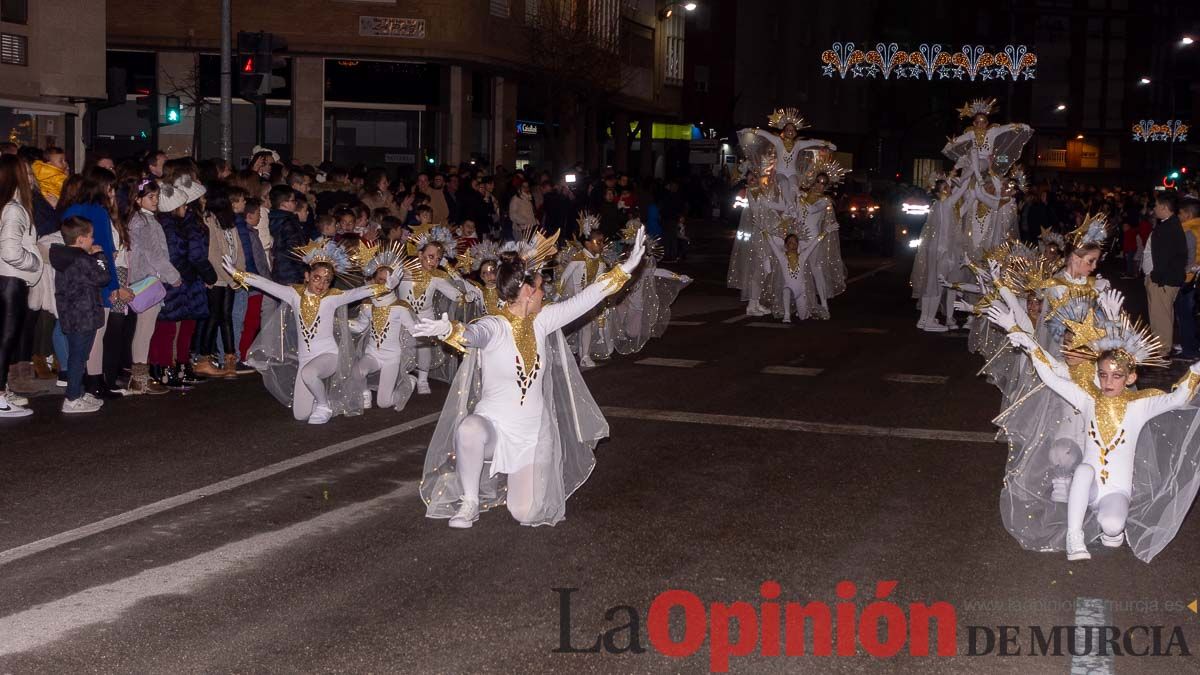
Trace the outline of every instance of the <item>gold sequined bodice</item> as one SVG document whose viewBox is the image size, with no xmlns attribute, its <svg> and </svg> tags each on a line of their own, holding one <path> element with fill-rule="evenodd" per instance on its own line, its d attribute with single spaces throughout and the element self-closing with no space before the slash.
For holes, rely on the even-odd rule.
<svg viewBox="0 0 1200 675">
<path fill-rule="evenodd" d="M 324 298 L 339 295 L 343 292 L 338 289 L 330 288 L 322 295 L 318 295 L 308 292 L 304 284 L 294 284 L 293 288 L 299 296 L 300 300 L 299 304 L 300 332 L 307 346 L 315 336 L 320 325 L 319 312 L 321 302 Z"/>
</svg>

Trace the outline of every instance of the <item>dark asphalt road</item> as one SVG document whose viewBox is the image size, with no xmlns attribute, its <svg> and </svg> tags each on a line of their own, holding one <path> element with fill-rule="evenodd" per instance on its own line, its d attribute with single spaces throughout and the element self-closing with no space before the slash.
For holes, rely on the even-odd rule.
<svg viewBox="0 0 1200 675">
<path fill-rule="evenodd" d="M 0 425 L 0 673 L 382 672 L 704 672 L 710 667 L 708 642 L 689 658 L 672 659 L 651 648 L 645 624 L 653 598 L 669 588 L 690 590 L 707 603 L 745 601 L 761 606 L 760 583 L 778 581 L 783 601 L 836 603 L 838 581 L 856 582 L 859 612 L 873 600 L 876 581 L 899 581 L 890 598 L 901 606 L 946 600 L 957 608 L 959 656 L 936 658 L 858 656 L 733 657 L 732 672 L 1072 672 L 1071 656 L 968 657 L 968 626 L 1020 625 L 1022 654 L 1028 647 L 1030 626 L 1071 625 L 1078 599 L 1113 600 L 1107 624 L 1163 626 L 1180 627 L 1191 651 L 1200 650 L 1200 619 L 1184 607 L 1200 593 L 1195 563 L 1200 550 L 1200 517 L 1189 518 L 1173 544 L 1149 566 L 1124 549 L 1071 565 L 1060 555 L 1023 552 L 1000 523 L 997 502 L 1006 448 L 987 440 L 1000 395 L 975 375 L 981 364 L 959 336 L 920 334 L 907 288 L 908 260 L 851 259 L 851 277 L 870 272 L 833 303 L 834 320 L 784 327 L 750 326 L 724 285 L 726 241 L 710 240 L 687 265 L 667 266 L 699 278 L 676 305 L 679 324 L 634 357 L 618 358 L 585 375 L 598 402 L 610 410 L 611 437 L 598 448 L 596 472 L 568 503 L 568 520 L 554 528 L 522 529 L 503 512 L 484 514 L 474 529 L 460 533 L 424 516 L 416 491 L 424 449 L 446 386 L 399 413 L 377 410 L 315 428 L 295 423 L 254 378 L 204 384 L 190 394 L 117 401 L 97 415 L 64 420 L 57 397 L 34 399 L 35 417 Z M 559 598 L 553 588 L 573 588 L 571 640 L 579 647 L 628 620 L 623 611 L 606 621 L 607 608 L 629 604 L 640 614 L 642 654 L 559 654 Z M 1196 656 L 1109 659 L 1117 673 L 1198 672 Z M 177 496 L 258 471 L 232 488 L 184 498 Z M 686 368 L 637 363 L 651 357 L 700 361 Z M 896 382 L 896 375 L 945 376 L 945 383 Z M 117 516 L 86 537 L 60 535 Z M 809 375 L 762 372 L 780 367 L 822 369 Z M 298 456 L 306 462 L 259 471 Z M 172 498 L 148 512 L 121 515 Z"/>
</svg>

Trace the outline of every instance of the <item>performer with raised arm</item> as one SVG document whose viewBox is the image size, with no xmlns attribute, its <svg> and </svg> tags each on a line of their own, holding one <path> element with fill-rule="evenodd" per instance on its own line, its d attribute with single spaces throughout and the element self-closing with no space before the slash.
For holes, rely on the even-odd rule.
<svg viewBox="0 0 1200 675">
<path fill-rule="evenodd" d="M 818 150 L 835 151 L 837 146 L 825 140 L 798 138 L 798 131 L 809 126 L 796 108 L 777 108 L 768 117 L 769 126 L 778 130 L 778 134 L 757 128 L 744 130 L 739 134 L 750 132 L 771 144 L 775 151 L 775 172 L 786 202 L 793 203 L 798 198 L 802 190 L 801 179 L 814 161 Z"/>
<path fill-rule="evenodd" d="M 595 282 L 608 268 L 608 261 L 604 258 L 608 242 L 599 228 L 600 222 L 598 217 L 584 211 L 578 219 L 579 234 L 582 238 L 582 244 L 572 242 L 564 249 L 556 288 L 558 299 L 569 299 Z M 607 358 L 613 352 L 612 328 L 608 323 L 608 307 L 600 307 L 589 320 L 579 325 L 572 338 L 572 344 L 577 344 L 580 368 L 591 368 L 595 366 L 594 358 Z"/>
<path fill-rule="evenodd" d="M 377 374 L 376 401 L 380 408 L 391 408 L 402 411 L 414 390 L 416 378 L 408 373 L 415 368 L 416 361 L 414 340 L 411 331 L 416 319 L 411 307 L 394 292 L 387 292 L 361 304 L 355 320 L 351 321 L 351 330 L 357 334 L 363 334 L 355 367 L 358 378 L 363 383 L 362 400 L 364 409 L 372 407 L 371 377 Z M 363 275 L 369 284 L 385 284 L 393 272 L 410 276 L 420 264 L 414 259 L 406 259 L 402 244 L 396 242 L 382 250 L 379 244 L 362 244 L 356 250 L 355 255 L 362 265 Z"/>
<path fill-rule="evenodd" d="M 960 264 L 962 247 L 960 221 L 957 214 L 964 190 L 963 183 L 952 173 L 948 175 L 937 172 L 931 178 L 931 191 L 934 200 L 923 228 L 910 279 L 913 297 L 919 300 L 920 316 L 917 325 L 919 329 L 930 332 L 947 332 L 953 320 L 954 304 L 954 289 L 944 289 L 940 279 L 953 278 Z M 937 310 L 945 297 L 943 312 L 947 323 L 937 322 Z"/>
<path fill-rule="evenodd" d="M 839 228 L 832 201 L 828 195 L 829 189 L 843 180 L 847 171 L 835 160 L 819 160 L 810 167 L 808 175 L 805 179 L 805 195 L 801 202 L 803 207 L 800 226 L 803 237 L 817 243 L 806 259 L 806 269 L 811 276 L 818 303 L 814 310 L 814 315 L 822 320 L 830 318 L 828 300 L 846 290 L 845 267 L 842 258 L 838 232 Z"/>
<path fill-rule="evenodd" d="M 566 498 L 585 481 L 594 466 L 593 446 L 608 433 L 607 424 L 588 391 L 559 330 L 620 289 L 641 260 L 645 247 L 643 230 L 638 235 L 626 261 L 615 266 L 570 299 L 543 307 L 542 268 L 553 258 L 556 238 L 537 237 L 534 250 L 522 255 L 507 255 L 498 266 L 498 286 L 503 306 L 499 314 L 483 317 L 466 326 L 447 319 L 419 319 L 414 335 L 435 337 L 468 352 L 447 400 L 427 454 L 420 491 L 430 518 L 449 518 L 451 528 L 470 528 L 481 510 L 506 504 L 511 515 L 523 525 L 553 525 L 564 519 Z"/>
<path fill-rule="evenodd" d="M 292 407 L 295 420 L 306 420 L 311 424 L 324 424 L 335 414 L 355 415 L 362 411 L 362 387 L 352 365 L 353 354 L 345 307 L 362 300 L 391 292 L 403 276 L 398 271 L 388 276 L 386 285 L 367 285 L 345 292 L 331 287 L 336 274 L 347 274 L 353 266 L 345 250 L 331 241 L 319 246 L 309 244 L 294 251 L 307 265 L 303 284 L 285 286 L 260 276 L 239 271 L 228 257 L 223 258 L 222 266 L 238 285 L 255 288 L 280 300 L 280 309 L 261 331 L 251 348 L 247 362 L 261 372 L 268 390 L 281 402 Z"/>
</svg>

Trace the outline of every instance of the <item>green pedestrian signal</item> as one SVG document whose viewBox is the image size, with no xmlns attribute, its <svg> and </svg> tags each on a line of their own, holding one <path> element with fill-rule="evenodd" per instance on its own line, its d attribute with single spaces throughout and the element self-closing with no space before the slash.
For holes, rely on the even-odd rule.
<svg viewBox="0 0 1200 675">
<path fill-rule="evenodd" d="M 167 96 L 165 103 L 165 123 L 169 125 L 181 122 L 182 118 L 181 106 L 179 97 L 175 96 Z"/>
</svg>

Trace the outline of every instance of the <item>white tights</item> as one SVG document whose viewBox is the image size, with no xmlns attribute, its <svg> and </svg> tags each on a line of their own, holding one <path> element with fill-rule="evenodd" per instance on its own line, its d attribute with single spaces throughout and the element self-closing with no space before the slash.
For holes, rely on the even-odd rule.
<svg viewBox="0 0 1200 675">
<path fill-rule="evenodd" d="M 493 457 L 495 446 L 496 433 L 491 423 L 484 417 L 472 414 L 463 418 L 455 432 L 456 468 L 461 484 L 463 499 L 478 501 L 479 483 L 485 461 Z M 522 523 L 529 522 L 533 515 L 534 499 L 534 464 L 507 475 L 507 507 L 513 518 Z"/>
<path fill-rule="evenodd" d="M 307 420 L 316 406 L 328 407 L 328 399 L 323 379 L 330 377 L 336 372 L 338 364 L 338 355 L 335 353 L 319 354 L 310 360 L 300 369 L 298 376 L 305 387 L 311 394 L 312 398 L 311 402 L 299 400 L 294 401 L 293 407 L 294 415 L 297 420 Z"/>
<path fill-rule="evenodd" d="M 932 296 L 922 297 L 920 302 L 921 306 L 920 317 L 920 323 L 924 325 L 936 322 L 936 318 L 938 305 L 941 298 L 936 295 Z"/>
<path fill-rule="evenodd" d="M 382 408 L 389 408 L 395 406 L 394 395 L 397 381 L 400 374 L 399 363 L 381 363 L 374 356 L 364 355 L 356 365 L 358 376 L 364 380 L 372 373 L 379 372 L 379 381 L 376 398 L 376 404 Z"/>
<path fill-rule="evenodd" d="M 1094 487 L 1095 472 L 1091 465 L 1081 463 L 1074 471 L 1067 504 L 1068 513 L 1067 528 L 1068 532 L 1081 532 Z M 1097 519 L 1104 533 L 1112 538 L 1124 532 L 1129 508 L 1129 499 L 1124 495 L 1115 493 L 1106 496 L 1100 500 L 1096 507 Z"/>
<path fill-rule="evenodd" d="M 428 378 L 428 373 L 432 363 L 434 346 L 423 346 L 418 344 L 416 351 L 418 380 L 422 382 L 427 382 Z"/>
</svg>

